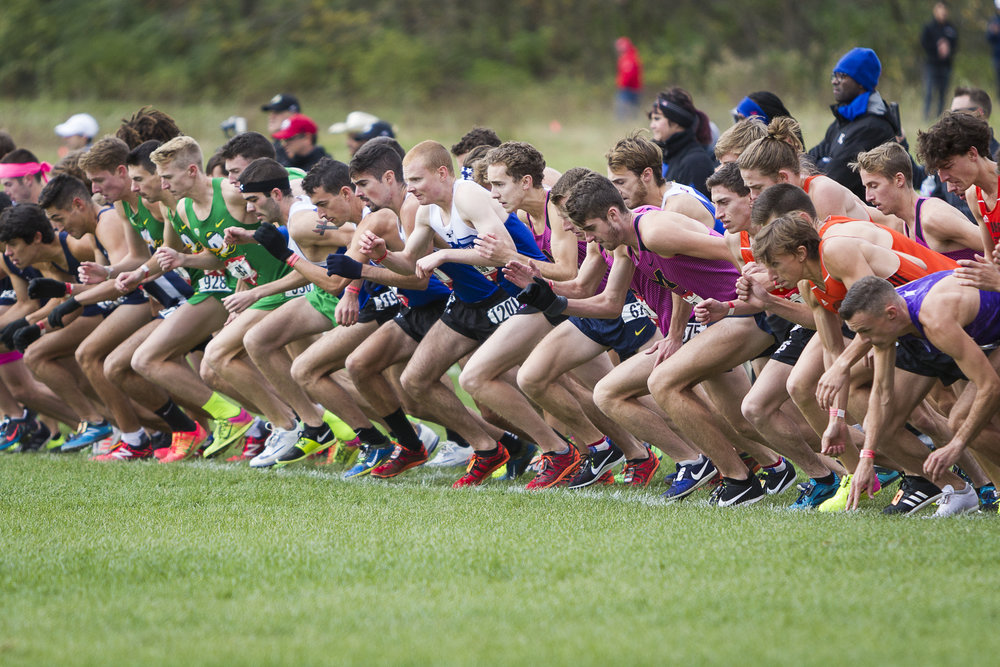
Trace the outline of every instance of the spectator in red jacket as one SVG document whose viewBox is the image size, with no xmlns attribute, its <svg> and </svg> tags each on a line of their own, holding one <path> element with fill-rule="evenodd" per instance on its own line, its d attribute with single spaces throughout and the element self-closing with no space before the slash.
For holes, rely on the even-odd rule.
<svg viewBox="0 0 1000 667">
<path fill-rule="evenodd" d="M 616 84 L 617 89 L 616 106 L 616 118 L 621 121 L 631 119 L 639 112 L 639 98 L 642 87 L 642 65 L 635 47 L 629 38 L 621 37 L 616 40 L 616 50 L 618 54 Z"/>
</svg>

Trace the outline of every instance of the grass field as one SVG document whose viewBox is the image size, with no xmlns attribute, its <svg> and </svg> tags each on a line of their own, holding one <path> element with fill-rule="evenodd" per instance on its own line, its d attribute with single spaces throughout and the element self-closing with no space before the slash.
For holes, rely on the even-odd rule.
<svg viewBox="0 0 1000 667">
<path fill-rule="evenodd" d="M 3 499 L 0 503 L 0 664 L 664 664 L 988 664 L 1000 648 L 994 625 L 998 619 L 997 517 L 974 515 L 945 521 L 885 518 L 878 511 L 890 498 L 880 496 L 864 511 L 850 515 L 797 514 L 780 509 L 793 500 L 790 493 L 745 509 L 725 511 L 708 506 L 704 491 L 674 507 L 660 503 L 661 483 L 644 490 L 552 491 L 530 494 L 504 481 L 461 492 L 448 488 L 458 470 L 416 470 L 395 481 L 342 481 L 334 470 L 310 467 L 270 472 L 211 462 L 178 464 L 95 464 L 80 456 L 0 456 Z"/>
</svg>

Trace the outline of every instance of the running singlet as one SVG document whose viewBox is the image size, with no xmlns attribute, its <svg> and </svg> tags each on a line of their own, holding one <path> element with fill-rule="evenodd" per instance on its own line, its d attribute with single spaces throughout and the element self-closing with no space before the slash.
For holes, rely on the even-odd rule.
<svg viewBox="0 0 1000 667">
<path fill-rule="evenodd" d="M 139 196 L 137 208 L 133 210 L 128 202 L 122 199 L 122 204 L 126 217 L 131 225 L 141 236 L 152 252 L 161 246 L 163 242 L 164 223 L 156 219 Z"/>
<path fill-rule="evenodd" d="M 982 189 L 977 185 L 975 191 L 979 209 L 984 223 L 989 231 L 992 240 L 995 245 L 1000 241 L 1000 210 L 997 209 L 1000 204 L 1000 196 L 992 209 L 987 209 Z M 998 176 L 998 184 L 1000 184 L 1000 176 Z"/>
<path fill-rule="evenodd" d="M 545 214 L 541 233 L 536 232 L 533 220 L 530 215 L 526 213 L 527 221 L 527 225 L 531 231 L 535 242 L 538 248 L 549 262 L 554 261 L 551 250 L 551 228 L 548 207 L 550 193 L 547 187 L 546 189 Z M 582 265 L 587 253 L 586 242 L 578 239 L 578 255 L 577 262 L 578 268 Z"/>
<path fill-rule="evenodd" d="M 488 279 L 486 275 L 497 272 L 494 267 L 477 267 L 470 265 L 446 262 L 439 267 L 441 271 L 452 279 L 452 286 L 456 298 L 467 303 L 475 303 L 491 297 L 500 287 L 492 280 Z M 482 187 L 472 181 L 456 180 L 453 187 L 452 205 L 449 221 L 446 225 L 442 218 L 440 207 L 434 205 L 429 208 L 429 226 L 453 248 L 458 249 L 471 248 L 478 235 L 475 229 L 466 223 L 457 209 L 454 195 L 459 187 Z M 525 228 L 518 218 L 517 223 Z"/>
<path fill-rule="evenodd" d="M 890 276 L 885 277 L 889 282 L 898 287 L 934 272 L 951 270 L 958 267 L 956 262 L 923 246 L 894 230 L 881 225 L 876 225 L 892 235 L 892 250 L 899 257 L 900 264 L 896 271 Z M 822 246 L 825 241 L 824 234 L 834 225 L 855 220 L 839 216 L 830 216 L 819 231 L 821 239 L 819 246 L 820 265 L 823 276 L 823 287 L 813 284 L 811 290 L 824 309 L 836 314 L 847 292 L 847 288 L 844 283 L 832 277 L 824 267 Z M 907 255 L 921 260 L 927 267 L 921 266 L 909 259 Z"/>
<path fill-rule="evenodd" d="M 449 297 L 452 290 L 440 280 L 437 276 L 432 274 L 429 279 L 427 288 L 423 290 L 418 290 L 406 288 L 397 288 L 397 294 L 404 305 L 410 308 L 418 308 Z M 407 235 L 401 221 L 397 216 L 397 229 L 400 237 L 405 243 Z M 374 261 L 370 260 L 373 265 L 378 266 Z M 407 193 L 407 197 L 412 196 Z"/>
<path fill-rule="evenodd" d="M 752 244 L 748 232 L 745 230 L 740 232 L 740 252 L 742 260 L 748 264 L 756 261 L 752 253 Z M 798 301 L 802 301 L 798 296 L 799 292 L 797 287 L 787 289 L 776 287 L 768 292 L 782 298 L 787 298 Z"/>
<path fill-rule="evenodd" d="M 672 181 L 670 187 L 664 195 L 661 202 L 661 208 L 665 208 L 667 199 L 670 197 L 682 194 L 686 194 L 696 198 L 714 219 L 714 224 L 713 229 L 720 234 L 725 234 L 725 226 L 715 216 L 715 208 L 714 204 L 695 188 Z"/>
<path fill-rule="evenodd" d="M 646 301 L 656 314 L 662 331 L 668 329 L 672 310 L 671 292 L 680 295 L 688 302 L 695 303 L 710 298 L 723 302 L 736 299 L 735 284 L 740 274 L 730 262 L 717 260 L 708 260 L 680 254 L 667 258 L 650 251 L 643 242 L 639 228 L 640 221 L 647 212 L 659 210 L 652 207 L 639 207 L 633 211 L 633 223 L 639 246 L 638 253 L 628 247 L 628 253 L 636 268 L 632 283 L 638 295 Z M 651 293 L 649 287 L 654 284 L 664 288 Z M 722 237 L 717 232 L 709 231 L 711 236 Z M 635 276 L 642 276 L 638 281 Z"/>
<path fill-rule="evenodd" d="M 962 329 L 980 346 L 992 345 L 1000 342 L 1000 293 L 979 289 L 980 305 L 976 318 Z M 940 271 L 923 277 L 901 287 L 897 287 L 896 291 L 906 302 L 910 319 L 920 334 L 919 339 L 929 351 L 941 353 L 925 337 L 924 329 L 919 320 L 919 313 L 926 295 L 939 281 L 952 273 L 952 271 Z M 904 337 L 917 338 L 916 336 L 908 335 Z"/>
<path fill-rule="evenodd" d="M 921 210 L 924 203 L 929 197 L 919 197 L 916 204 L 915 214 L 914 235 L 914 240 L 921 245 L 925 247 L 929 247 L 923 234 L 921 222 Z M 957 261 L 963 259 L 973 260 L 977 253 L 974 249 L 968 248 L 960 248 L 960 249 L 939 253 Z M 904 230 L 908 237 L 910 232 L 909 226 L 904 222 Z"/>
<path fill-rule="evenodd" d="M 258 244 L 226 245 L 223 236 L 225 229 L 231 227 L 238 227 L 254 231 L 258 225 L 245 225 L 230 215 L 221 190 L 222 178 L 213 178 L 213 197 L 210 211 L 206 219 L 199 219 L 195 214 L 193 201 L 188 197 L 177 203 L 179 208 L 183 203 L 189 223 L 189 228 L 196 236 L 199 243 L 222 261 L 225 265 L 234 286 L 236 280 L 241 279 L 250 286 L 272 282 L 289 273 L 291 269 L 284 263 L 273 257 L 268 251 Z"/>
</svg>

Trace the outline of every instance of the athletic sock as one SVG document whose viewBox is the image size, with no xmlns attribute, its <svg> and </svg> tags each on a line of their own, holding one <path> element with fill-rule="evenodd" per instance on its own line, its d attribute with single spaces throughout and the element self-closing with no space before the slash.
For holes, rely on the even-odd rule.
<svg viewBox="0 0 1000 667">
<path fill-rule="evenodd" d="M 355 439 L 357 435 L 354 430 L 350 428 L 348 424 L 328 410 L 324 410 L 323 416 L 323 420 L 330 428 L 334 436 L 342 442 L 349 442 Z"/>
<path fill-rule="evenodd" d="M 133 432 L 121 434 L 121 441 L 133 447 L 137 447 L 142 441 L 143 429 L 138 430 Z"/>
<path fill-rule="evenodd" d="M 325 422 L 319 426 L 305 426 L 302 432 L 302 437 L 315 441 L 321 444 L 325 444 L 335 437 L 329 426 Z"/>
<path fill-rule="evenodd" d="M 588 445 L 588 449 L 595 452 L 605 451 L 611 447 L 606 437 L 601 439 L 592 444 Z"/>
<path fill-rule="evenodd" d="M 695 465 L 701 462 L 704 455 L 700 454 L 695 459 L 687 460 L 681 460 L 675 462 L 681 466 Z"/>
<path fill-rule="evenodd" d="M 197 427 L 194 421 L 180 409 L 178 405 L 169 398 L 167 403 L 159 409 L 154 410 L 154 413 L 159 416 L 165 421 L 172 432 L 190 432 L 195 431 Z"/>
<path fill-rule="evenodd" d="M 786 467 L 786 463 L 784 457 L 779 457 L 778 463 L 771 466 L 763 466 L 763 468 L 773 472 L 780 472 L 784 471 Z"/>
<path fill-rule="evenodd" d="M 509 432 L 505 432 L 499 440 L 499 444 L 503 445 L 510 455 L 511 457 L 515 458 L 523 452 L 524 446 L 522 440 L 517 436 Z"/>
<path fill-rule="evenodd" d="M 383 448 L 389 445 L 388 439 L 379 431 L 374 426 L 370 426 L 359 429 L 355 429 L 358 438 L 366 445 L 377 448 Z"/>
<path fill-rule="evenodd" d="M 746 479 L 740 480 L 733 478 L 723 476 L 723 481 L 728 485 L 733 485 L 743 487 L 752 486 L 752 481 L 756 478 L 751 474 Z"/>
<path fill-rule="evenodd" d="M 388 425 L 396 440 L 403 448 L 412 451 L 421 451 L 423 446 L 412 425 L 404 412 L 401 408 L 384 417 L 384 422 Z"/>
<path fill-rule="evenodd" d="M 499 451 L 499 446 L 490 450 L 484 450 L 475 452 L 476 455 L 482 458 L 491 458 L 497 456 Z"/>
<path fill-rule="evenodd" d="M 229 401 L 217 392 L 213 392 L 211 397 L 202 407 L 214 420 L 230 419 L 240 415 L 241 407 Z"/>
<path fill-rule="evenodd" d="M 834 473 L 830 472 L 828 475 L 821 478 L 816 478 L 815 481 L 820 484 L 829 485 L 833 485 L 836 480 Z"/>
<path fill-rule="evenodd" d="M 456 432 L 451 429 L 446 428 L 446 439 L 450 441 L 455 442 L 458 446 L 463 447 L 471 447 L 470 443 L 469 443 L 460 435 Z"/>
</svg>

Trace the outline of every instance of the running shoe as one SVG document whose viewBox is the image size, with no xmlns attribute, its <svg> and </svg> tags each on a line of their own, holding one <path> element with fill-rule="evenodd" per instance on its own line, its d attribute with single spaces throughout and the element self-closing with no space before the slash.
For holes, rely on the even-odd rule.
<svg viewBox="0 0 1000 667">
<path fill-rule="evenodd" d="M 391 456 L 385 461 L 371 471 L 371 476 L 378 478 L 390 478 L 396 476 L 409 469 L 420 465 L 426 462 L 428 457 L 427 451 L 422 447 L 419 451 L 408 450 L 397 444 Z"/>
<path fill-rule="evenodd" d="M 955 516 L 977 510 L 979 506 L 978 496 L 972 484 L 966 482 L 964 490 L 956 491 L 951 484 L 945 485 L 939 498 L 936 502 L 938 509 L 932 516 L 939 517 Z"/>
<path fill-rule="evenodd" d="M 196 430 L 188 432 L 174 432 L 171 439 L 171 443 L 165 454 L 159 457 L 160 463 L 170 463 L 180 461 L 195 455 L 199 448 L 205 445 L 210 435 L 206 429 L 196 422 Z M 154 455 L 160 450 L 154 450 Z"/>
<path fill-rule="evenodd" d="M 529 490 L 536 490 L 550 488 L 574 473 L 580 463 L 580 454 L 574 446 L 568 444 L 567 451 L 561 454 L 546 452 L 542 454 L 542 470 L 524 487 Z"/>
<path fill-rule="evenodd" d="M 243 437 L 243 445 L 240 453 L 233 455 L 226 459 L 229 462 L 234 462 L 247 461 L 251 460 L 261 453 L 264 449 L 268 438 L 272 432 L 271 424 L 255 418 L 255 422 L 260 421 L 260 431 L 258 435 L 250 435 L 256 431 L 252 426 Z"/>
<path fill-rule="evenodd" d="M 95 458 L 109 453 L 115 449 L 121 441 L 122 432 L 118 428 L 113 426 L 111 435 L 93 444 L 92 449 L 92 454 L 91 458 Z"/>
<path fill-rule="evenodd" d="M 521 452 L 516 456 L 510 456 L 503 471 L 502 479 L 509 480 L 515 480 L 525 473 L 536 455 L 538 454 L 538 447 L 533 443 L 526 441 L 521 441 Z"/>
<path fill-rule="evenodd" d="M 651 452 L 646 459 L 638 460 L 626 460 L 624 468 L 623 483 L 628 486 L 639 487 L 643 487 L 647 486 L 660 465 L 660 459 Z"/>
<path fill-rule="evenodd" d="M 762 484 L 767 495 L 776 495 L 781 493 L 786 490 L 794 484 L 797 476 L 797 472 L 792 463 L 786 459 L 782 458 L 785 464 L 784 470 L 778 471 L 773 470 L 773 467 L 762 467 L 758 476 L 761 480 Z"/>
<path fill-rule="evenodd" d="M 471 447 L 464 447 L 451 440 L 447 440 L 439 445 L 436 456 L 426 464 L 429 467 L 450 467 L 454 466 L 467 465 L 473 456 L 473 451 Z"/>
<path fill-rule="evenodd" d="M 739 455 L 744 464 L 752 475 L 757 475 L 762 469 L 762 467 L 754 457 L 745 452 L 740 452 Z"/>
<path fill-rule="evenodd" d="M 213 442 L 205 450 L 203 456 L 209 458 L 231 446 L 250 429 L 254 422 L 254 417 L 241 407 L 239 414 L 232 418 L 215 420 L 213 432 Z"/>
<path fill-rule="evenodd" d="M 625 460 L 623 452 L 609 439 L 605 437 L 605 443 L 609 446 L 601 451 L 589 446 L 589 451 L 587 456 L 582 459 L 578 472 L 572 478 L 568 485 L 570 489 L 584 488 L 596 483 L 608 472 Z"/>
<path fill-rule="evenodd" d="M 498 442 L 498 447 L 496 453 L 489 457 L 481 456 L 478 452 L 474 452 L 469 463 L 466 474 L 455 482 L 452 488 L 461 488 L 480 485 L 496 470 L 509 461 L 509 452 Z M 570 451 L 575 452 L 575 448 L 569 447 Z"/>
<path fill-rule="evenodd" d="M 979 511 L 985 513 L 997 513 L 1000 505 L 1000 496 L 994 484 L 987 484 L 977 489 L 979 501 Z"/>
<path fill-rule="evenodd" d="M 701 454 L 698 459 L 693 463 L 683 465 L 675 464 L 677 471 L 670 486 L 663 496 L 667 501 L 675 501 L 683 499 L 712 480 L 717 475 L 717 469 L 710 459 Z"/>
<path fill-rule="evenodd" d="M 754 475 L 750 475 L 747 480 L 737 481 L 724 479 L 719 492 L 713 499 L 716 507 L 733 507 L 752 504 L 764 498 L 766 494 L 758 478 Z"/>
<path fill-rule="evenodd" d="M 58 432 L 45 443 L 45 448 L 46 452 L 57 453 L 61 451 L 61 447 L 65 442 L 65 434 Z"/>
<path fill-rule="evenodd" d="M 616 480 L 615 475 L 613 470 L 608 470 L 593 484 L 596 486 L 610 486 L 615 484 Z"/>
<path fill-rule="evenodd" d="M 904 475 L 899 490 L 889 505 L 883 509 L 883 514 L 890 515 L 909 515 L 929 505 L 938 499 L 942 494 L 942 490 L 928 480 L 922 477 L 909 475 Z"/>
<path fill-rule="evenodd" d="M 18 444 L 30 432 L 34 430 L 39 423 L 32 412 L 28 411 L 27 417 L 15 418 L 6 417 L 0 425 L 0 451 L 10 448 Z"/>
<path fill-rule="evenodd" d="M 885 488 L 894 482 L 901 479 L 903 475 L 898 471 L 879 466 L 874 466 L 875 472 L 880 484 L 880 488 Z"/>
<path fill-rule="evenodd" d="M 353 466 L 343 473 L 343 479 L 350 479 L 366 475 L 379 466 L 391 456 L 394 451 L 395 444 L 391 446 L 377 448 L 366 445 L 361 445 L 357 461 Z"/>
<path fill-rule="evenodd" d="M 48 426 L 42 422 L 35 420 L 30 429 L 24 432 L 17 447 L 17 451 L 23 453 L 28 453 L 42 450 L 47 444 L 51 438 L 51 432 Z"/>
<path fill-rule="evenodd" d="M 352 440 L 347 442 L 339 442 L 327 450 L 327 457 L 323 465 L 336 464 L 346 466 L 352 465 L 358 457 L 361 445 L 360 437 L 356 437 Z"/>
<path fill-rule="evenodd" d="M 433 429 L 422 423 L 417 423 L 413 426 L 428 456 L 434 453 L 440 442 L 440 437 Z"/>
<path fill-rule="evenodd" d="M 85 421 L 81 422 L 73 436 L 64 443 L 61 448 L 61 452 L 75 452 L 91 446 L 97 442 L 112 435 L 113 429 L 110 423 L 106 419 L 99 422 L 91 422 Z"/>
<path fill-rule="evenodd" d="M 149 436 L 143 432 L 140 439 L 140 443 L 135 446 L 122 442 L 110 452 L 106 454 L 95 456 L 91 460 L 97 461 L 125 461 L 145 459 L 153 457 L 153 451 Z"/>
<path fill-rule="evenodd" d="M 302 424 L 297 421 L 295 429 L 282 429 L 269 424 L 272 432 L 268 437 L 262 452 L 249 461 L 249 466 L 256 468 L 266 468 L 274 465 L 278 459 L 292 449 L 301 437 Z"/>
<path fill-rule="evenodd" d="M 845 475 L 840 481 L 839 487 L 836 493 L 831 497 L 823 502 L 817 507 L 817 511 L 822 512 L 840 512 L 846 510 L 852 482 L 853 475 Z M 883 488 L 878 475 L 876 475 L 874 486 L 873 495 L 877 495 Z"/>
<path fill-rule="evenodd" d="M 805 487 L 801 489 L 798 497 L 794 503 L 788 507 L 794 510 L 807 510 L 819 507 L 824 502 L 834 497 L 840 489 L 841 483 L 839 476 L 833 473 L 834 479 L 833 483 L 829 484 L 820 483 L 816 480 L 811 478 L 806 482 Z"/>
<path fill-rule="evenodd" d="M 299 438 L 290 449 L 277 458 L 275 465 L 278 467 L 283 467 L 303 460 L 314 454 L 319 453 L 328 448 L 336 444 L 336 439 L 324 423 L 323 433 L 315 438 L 307 437 L 303 428 Z"/>
</svg>

